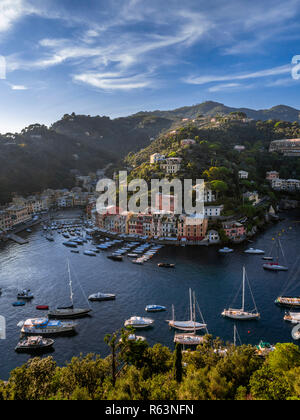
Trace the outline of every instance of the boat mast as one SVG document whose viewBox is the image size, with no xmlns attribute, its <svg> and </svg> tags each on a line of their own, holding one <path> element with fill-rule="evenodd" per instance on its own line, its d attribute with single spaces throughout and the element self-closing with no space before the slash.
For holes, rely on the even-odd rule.
<svg viewBox="0 0 300 420">
<path fill-rule="evenodd" d="M 193 312 L 194 328 L 194 332 L 196 335 L 196 301 L 195 292 L 193 292 Z"/>
<path fill-rule="evenodd" d="M 69 280 L 70 292 L 70 296 L 72 304 L 72 307 L 74 303 L 73 301 L 73 297 L 72 282 L 70 267 L 70 264 L 68 259 L 68 270 Z"/>
<path fill-rule="evenodd" d="M 246 270 L 244 265 L 243 270 L 243 287 L 242 302 L 242 310 L 244 313 L 245 303 L 245 284 Z"/>
<path fill-rule="evenodd" d="M 193 312 L 192 297 L 192 291 L 190 287 L 189 291 L 190 299 L 190 319 L 193 323 Z"/>
</svg>

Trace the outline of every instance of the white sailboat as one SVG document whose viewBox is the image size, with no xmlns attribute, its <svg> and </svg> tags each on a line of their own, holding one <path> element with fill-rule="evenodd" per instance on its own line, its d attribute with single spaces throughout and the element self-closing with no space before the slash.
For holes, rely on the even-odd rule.
<svg viewBox="0 0 300 420">
<path fill-rule="evenodd" d="M 230 308 L 228 309 L 224 309 L 222 316 L 225 317 L 238 320 L 255 320 L 260 318 L 260 314 L 258 312 L 254 299 L 250 286 L 249 281 L 248 283 L 252 298 L 255 308 L 252 312 L 245 311 L 245 296 L 246 274 L 246 270 L 244 266 L 243 268 L 243 281 L 242 286 L 243 290 L 242 291 L 242 305 L 241 309 L 234 309 Z"/>
<path fill-rule="evenodd" d="M 49 312 L 48 315 L 49 318 L 62 319 L 68 319 L 79 318 L 85 316 L 89 313 L 91 312 L 91 308 L 87 308 L 81 309 L 74 308 L 74 303 L 73 299 L 74 295 L 73 296 L 72 281 L 70 268 L 69 259 L 68 262 L 68 268 L 69 280 L 70 292 L 71 306 L 58 308 L 54 310 Z"/>
<path fill-rule="evenodd" d="M 207 325 L 203 323 L 196 322 L 195 315 L 195 310 L 193 310 L 192 294 L 192 290 L 190 289 L 189 288 L 190 302 L 190 320 L 186 321 L 177 321 L 175 320 L 174 307 L 173 308 L 173 319 L 171 320 L 166 320 L 169 324 L 169 326 L 175 329 L 184 331 L 195 332 L 199 330 L 207 329 Z M 195 307 L 195 299 L 194 301 L 194 309 Z"/>
<path fill-rule="evenodd" d="M 288 267 L 279 263 L 279 260 L 280 250 L 282 254 L 284 257 L 284 254 L 280 240 L 278 238 L 277 243 L 277 248 L 278 252 L 277 259 L 275 262 L 271 262 L 263 264 L 263 268 L 266 270 L 278 272 L 279 271 L 288 271 Z"/>
</svg>

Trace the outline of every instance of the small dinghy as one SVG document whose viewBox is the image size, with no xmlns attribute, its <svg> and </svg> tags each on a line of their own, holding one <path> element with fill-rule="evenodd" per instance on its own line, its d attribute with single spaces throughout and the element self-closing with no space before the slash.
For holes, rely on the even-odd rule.
<svg viewBox="0 0 300 420">
<path fill-rule="evenodd" d="M 49 306 L 45 305 L 39 305 L 35 307 L 37 308 L 35 309 L 43 311 L 44 310 L 49 310 Z"/>
<path fill-rule="evenodd" d="M 251 248 L 249 249 L 244 251 L 244 253 L 248 254 L 257 255 L 261 255 L 265 254 L 265 251 L 258 249 Z"/>
<path fill-rule="evenodd" d="M 107 256 L 107 258 L 113 261 L 121 262 L 123 261 L 123 257 L 120 255 L 109 255 L 111 256 Z"/>
<path fill-rule="evenodd" d="M 98 255 L 94 252 L 90 251 L 84 251 L 84 255 L 89 256 L 95 257 Z"/>
<path fill-rule="evenodd" d="M 11 306 L 17 307 L 21 307 L 25 306 L 25 302 L 15 302 L 11 304 L 13 305 Z"/>
<path fill-rule="evenodd" d="M 159 312 L 166 311 L 166 307 L 165 306 L 157 305 L 147 305 L 145 309 L 148 312 Z"/>
<path fill-rule="evenodd" d="M 91 301 L 101 301 L 114 300 L 116 297 L 116 295 L 112 294 L 107 294 L 99 292 L 91 295 L 90 295 L 88 299 Z"/>
<path fill-rule="evenodd" d="M 17 345 L 15 349 L 16 352 L 31 352 L 49 349 L 50 348 L 52 347 L 54 343 L 53 339 L 44 338 L 40 336 L 37 336 L 33 337 L 28 337 L 20 341 Z"/>
<path fill-rule="evenodd" d="M 292 331 L 292 338 L 295 340 L 299 340 L 300 338 L 300 324 L 299 324 L 295 326 Z"/>
<path fill-rule="evenodd" d="M 223 247 L 225 248 L 220 249 L 218 252 L 222 254 L 224 254 L 233 253 L 234 251 L 234 250 L 227 247 Z"/>
<path fill-rule="evenodd" d="M 175 264 L 163 263 L 158 263 L 158 267 L 163 268 L 175 268 Z"/>
</svg>

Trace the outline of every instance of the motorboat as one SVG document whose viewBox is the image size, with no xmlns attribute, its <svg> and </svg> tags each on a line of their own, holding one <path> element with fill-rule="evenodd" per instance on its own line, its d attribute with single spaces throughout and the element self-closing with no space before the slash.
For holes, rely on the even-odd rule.
<svg viewBox="0 0 300 420">
<path fill-rule="evenodd" d="M 204 336 L 202 336 L 192 333 L 185 333 L 181 334 L 175 334 L 174 339 L 174 343 L 183 345 L 184 346 L 188 345 L 189 346 L 197 346 L 204 343 L 205 339 Z"/>
<path fill-rule="evenodd" d="M 127 341 L 136 342 L 140 342 L 138 341 L 142 342 L 146 341 L 146 338 L 143 336 L 138 336 L 135 334 L 129 334 L 127 337 Z M 120 338 L 119 342 L 122 343 L 122 338 Z"/>
<path fill-rule="evenodd" d="M 252 312 L 246 311 L 245 310 L 245 292 L 246 280 L 247 279 L 246 275 L 246 271 L 245 267 L 243 267 L 243 271 L 242 292 L 242 305 L 241 309 L 231 309 L 233 308 L 226 309 L 222 312 L 222 316 L 224 317 L 233 319 L 238 320 L 256 320 L 260 318 L 260 315 L 257 310 L 253 295 L 251 289 L 249 281 L 248 282 L 248 284 L 251 294 L 253 301 L 254 306 L 255 308 Z"/>
<path fill-rule="evenodd" d="M 275 300 L 275 304 L 279 306 L 290 308 L 300 308 L 300 297 L 287 297 L 281 296 L 283 297 L 279 297 Z"/>
<path fill-rule="evenodd" d="M 44 338 L 41 336 L 33 336 L 31 337 L 27 337 L 23 339 L 20 340 L 15 349 L 16 352 L 29 352 L 48 349 L 53 347 L 54 341 L 55 340 Z"/>
<path fill-rule="evenodd" d="M 159 312 L 166 311 L 166 307 L 165 306 L 157 305 L 147 305 L 145 309 L 148 312 Z"/>
<path fill-rule="evenodd" d="M 11 304 L 13 305 L 11 306 L 18 307 L 22 307 L 26 305 L 25 302 L 15 302 Z"/>
<path fill-rule="evenodd" d="M 21 321 L 18 325 L 21 329 L 21 333 L 26 334 L 38 336 L 41 335 L 49 335 L 62 334 L 67 333 L 74 332 L 77 324 L 73 322 L 62 322 L 58 320 L 50 320 L 47 318 L 38 318 L 34 319 L 29 319 L 25 321 Z"/>
<path fill-rule="evenodd" d="M 284 320 L 290 322 L 294 324 L 300 324 L 300 313 L 292 312 L 287 312 L 284 317 Z"/>
<path fill-rule="evenodd" d="M 224 254 L 226 254 L 233 253 L 234 251 L 233 249 L 226 247 L 225 247 L 221 249 L 217 252 Z"/>
<path fill-rule="evenodd" d="M 112 300 L 116 299 L 116 295 L 112 294 L 107 294 L 99 292 L 91 295 L 90 295 L 88 299 L 91 301 L 103 301 Z"/>
<path fill-rule="evenodd" d="M 137 258 L 138 256 L 139 255 L 135 253 L 131 253 L 126 255 L 130 258 Z"/>
<path fill-rule="evenodd" d="M 245 249 L 244 253 L 249 254 L 257 255 L 261 255 L 265 254 L 265 251 L 258 249 L 250 248 L 246 250 Z"/>
<path fill-rule="evenodd" d="M 27 289 L 20 291 L 17 295 L 17 299 L 27 300 L 31 300 L 35 297 L 34 296 L 29 289 Z"/>
<path fill-rule="evenodd" d="M 126 328 L 127 327 L 130 326 L 136 328 L 147 328 L 153 326 L 154 322 L 154 320 L 150 318 L 148 318 L 137 316 L 132 316 L 130 319 L 126 320 L 124 324 Z"/>
</svg>

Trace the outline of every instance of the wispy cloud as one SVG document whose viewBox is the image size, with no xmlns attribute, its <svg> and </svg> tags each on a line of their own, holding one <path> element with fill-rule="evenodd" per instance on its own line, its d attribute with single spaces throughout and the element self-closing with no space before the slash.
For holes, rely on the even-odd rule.
<svg viewBox="0 0 300 420">
<path fill-rule="evenodd" d="M 185 82 L 189 84 L 200 85 L 216 82 L 240 80 L 257 79 L 291 73 L 291 65 L 283 65 L 285 66 L 280 66 L 268 69 L 260 70 L 258 71 L 239 74 L 230 74 L 219 76 L 220 75 L 190 76 L 184 79 L 184 83 Z"/>
</svg>

